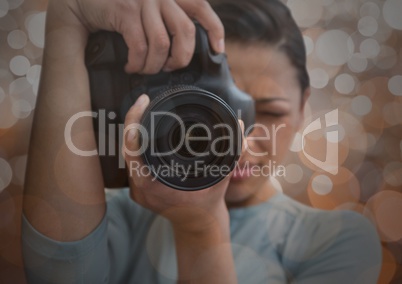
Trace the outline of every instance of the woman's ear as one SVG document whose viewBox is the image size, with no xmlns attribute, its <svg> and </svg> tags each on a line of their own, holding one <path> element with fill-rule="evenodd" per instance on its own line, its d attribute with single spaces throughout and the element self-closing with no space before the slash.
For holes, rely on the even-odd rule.
<svg viewBox="0 0 402 284">
<path fill-rule="evenodd" d="M 308 87 L 304 92 L 302 96 L 301 101 L 299 112 L 300 118 L 298 128 L 299 131 L 302 125 L 303 125 L 304 119 L 304 108 L 307 101 L 310 95 L 311 91 L 310 87 Z"/>
</svg>

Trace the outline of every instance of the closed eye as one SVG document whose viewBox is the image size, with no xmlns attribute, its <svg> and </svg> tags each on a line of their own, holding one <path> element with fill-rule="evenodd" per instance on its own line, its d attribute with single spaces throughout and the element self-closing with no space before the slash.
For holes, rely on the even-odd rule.
<svg viewBox="0 0 402 284">
<path fill-rule="evenodd" d="M 291 110 L 290 104 L 288 100 L 287 99 L 275 97 L 276 98 L 270 98 L 260 99 L 256 100 L 256 106 L 255 104 L 257 115 L 268 116 L 274 117 L 277 118 L 283 117 L 289 114 L 290 114 Z"/>
<path fill-rule="evenodd" d="M 262 111 L 258 111 L 257 114 L 260 115 L 269 116 L 278 117 L 282 117 L 288 115 L 288 113 L 282 113 L 272 112 Z"/>
</svg>

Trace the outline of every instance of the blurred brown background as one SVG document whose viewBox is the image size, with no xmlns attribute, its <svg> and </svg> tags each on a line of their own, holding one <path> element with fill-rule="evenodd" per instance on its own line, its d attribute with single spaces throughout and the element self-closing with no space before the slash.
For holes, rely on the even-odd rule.
<svg viewBox="0 0 402 284">
<path fill-rule="evenodd" d="M 309 62 L 308 66 L 311 79 L 312 95 L 306 108 L 306 121 L 304 129 L 318 118 L 323 128 L 305 135 L 305 148 L 302 149 L 302 132 L 297 135 L 290 151 L 290 156 L 286 163 L 286 176 L 275 178 L 283 191 L 294 198 L 313 207 L 332 210 L 345 209 L 354 210 L 368 217 L 377 228 L 383 244 L 383 265 L 379 283 L 402 283 L 402 0 L 287 0 L 286 2 L 303 31 Z M 0 283 L 25 283 L 22 265 L 20 245 L 20 227 L 22 191 L 32 117 L 35 104 L 40 73 L 43 48 L 46 0 L 0 0 Z M 311 157 L 323 161 L 327 165 L 339 165 L 338 173 L 332 174 L 311 162 Z M 337 160 L 326 160 L 326 151 L 333 153 L 338 148 Z M 339 119 L 324 118 L 327 113 L 337 113 Z M 326 127 L 332 121 L 336 126 Z"/>
</svg>

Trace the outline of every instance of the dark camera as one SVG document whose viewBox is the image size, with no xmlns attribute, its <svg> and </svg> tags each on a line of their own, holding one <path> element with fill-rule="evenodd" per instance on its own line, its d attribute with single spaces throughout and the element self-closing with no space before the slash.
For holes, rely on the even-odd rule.
<svg viewBox="0 0 402 284">
<path fill-rule="evenodd" d="M 235 166 L 241 152 L 241 131 L 237 118 L 244 120 L 246 130 L 254 123 L 254 103 L 251 97 L 238 89 L 235 85 L 230 73 L 225 54 L 215 54 L 210 47 L 206 31 L 196 22 L 196 45 L 194 55 L 189 65 L 185 68 L 171 72 L 163 72 L 153 75 L 128 74 L 123 70 L 127 60 L 128 49 L 121 35 L 104 31 L 91 35 L 86 50 L 86 63 L 89 75 L 92 109 L 99 114 L 94 120 L 94 125 L 105 186 L 110 188 L 127 186 L 128 175 L 134 170 L 141 171 L 140 174 L 150 174 L 164 184 L 173 188 L 183 190 L 197 190 L 209 187 L 221 181 Z M 141 149 L 140 153 L 147 170 L 128 167 L 129 173 L 124 167 L 124 162 L 119 154 L 123 135 L 123 125 L 126 114 L 139 96 L 145 93 L 150 97 L 151 101 L 142 118 L 140 132 Z"/>
</svg>

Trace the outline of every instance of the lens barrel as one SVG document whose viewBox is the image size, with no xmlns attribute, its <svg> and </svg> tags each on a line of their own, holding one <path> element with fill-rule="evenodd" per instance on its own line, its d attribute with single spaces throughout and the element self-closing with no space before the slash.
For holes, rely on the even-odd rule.
<svg viewBox="0 0 402 284">
<path fill-rule="evenodd" d="M 156 179 L 168 186 L 176 189 L 190 191 L 199 190 L 212 186 L 220 181 L 232 171 L 241 153 L 242 138 L 240 126 L 236 115 L 230 106 L 217 95 L 193 86 L 179 86 L 167 90 L 151 101 L 143 116 L 141 123 L 146 133 L 140 133 L 141 148 L 145 149 L 142 155 L 144 163 Z"/>
</svg>

